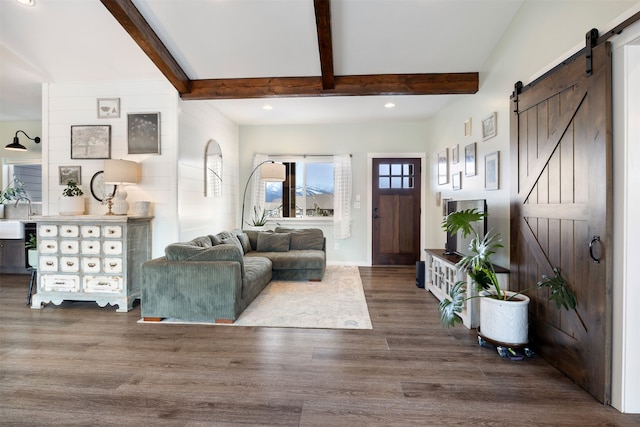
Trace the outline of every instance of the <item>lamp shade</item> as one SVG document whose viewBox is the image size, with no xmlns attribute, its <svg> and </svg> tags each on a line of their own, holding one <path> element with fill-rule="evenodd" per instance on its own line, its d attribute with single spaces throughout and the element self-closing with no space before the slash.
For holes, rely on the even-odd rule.
<svg viewBox="0 0 640 427">
<path fill-rule="evenodd" d="M 280 163 L 264 163 L 260 168 L 260 178 L 264 181 L 281 182 L 285 181 L 286 175 L 286 169 L 284 164 Z"/>
<path fill-rule="evenodd" d="M 140 174 L 139 165 L 137 162 L 118 159 L 113 159 L 111 160 L 105 160 L 104 167 L 104 182 L 110 184 L 137 184 L 140 180 Z"/>
</svg>

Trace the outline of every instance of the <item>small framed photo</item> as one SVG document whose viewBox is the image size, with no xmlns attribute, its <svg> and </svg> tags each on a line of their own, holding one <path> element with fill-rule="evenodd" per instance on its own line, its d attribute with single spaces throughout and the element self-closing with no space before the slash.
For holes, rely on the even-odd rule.
<svg viewBox="0 0 640 427">
<path fill-rule="evenodd" d="M 71 125 L 71 159 L 110 159 L 111 129 L 111 125 Z"/>
<path fill-rule="evenodd" d="M 485 157 L 485 190 L 495 190 L 499 189 L 499 151 L 495 151 L 495 152 L 487 154 Z"/>
<path fill-rule="evenodd" d="M 81 166 L 59 166 L 59 185 L 66 185 L 72 181 L 79 185 L 81 184 Z"/>
<path fill-rule="evenodd" d="M 97 118 L 120 118 L 120 98 L 97 98 Z"/>
<path fill-rule="evenodd" d="M 493 113 L 486 117 L 482 121 L 482 130 L 483 140 L 487 140 L 497 135 L 497 113 L 493 111 Z"/>
<path fill-rule="evenodd" d="M 461 172 L 457 172 L 457 173 L 452 174 L 452 189 L 455 190 L 460 190 L 461 188 Z"/>
<path fill-rule="evenodd" d="M 442 194 L 441 192 L 436 192 L 436 206 L 441 206 Z"/>
<path fill-rule="evenodd" d="M 438 184 L 440 185 L 448 183 L 448 148 L 438 153 L 438 162 L 437 166 L 438 174 Z"/>
<path fill-rule="evenodd" d="M 152 113 L 131 113 L 127 115 L 127 132 L 128 154 L 160 154 L 160 112 L 154 112 Z"/>
<path fill-rule="evenodd" d="M 448 201 L 452 200 L 452 198 L 442 198 L 442 216 L 445 217 L 447 216 L 447 207 Z"/>
<path fill-rule="evenodd" d="M 476 144 L 475 142 L 466 146 L 465 147 L 465 176 L 476 176 Z"/>
<path fill-rule="evenodd" d="M 472 125 L 472 119 L 470 118 L 464 122 L 464 136 L 467 137 L 471 136 L 472 130 L 471 123 Z"/>
<path fill-rule="evenodd" d="M 459 162 L 459 145 L 457 144 L 453 147 L 452 148 L 452 156 L 451 160 L 452 164 L 458 164 Z"/>
</svg>

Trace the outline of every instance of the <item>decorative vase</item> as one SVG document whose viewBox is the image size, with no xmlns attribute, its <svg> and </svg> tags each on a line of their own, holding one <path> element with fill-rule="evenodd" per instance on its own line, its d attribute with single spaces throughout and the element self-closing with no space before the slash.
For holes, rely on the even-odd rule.
<svg viewBox="0 0 640 427">
<path fill-rule="evenodd" d="M 517 293 L 507 291 L 507 295 L 514 298 L 508 300 L 496 299 L 489 296 L 494 293 L 486 291 L 482 291 L 480 301 L 480 332 L 482 337 L 500 344 L 511 345 L 519 345 L 528 343 L 528 306 L 530 301 L 529 297 L 523 294 L 519 294 L 513 297 Z"/>
<path fill-rule="evenodd" d="M 60 215 L 83 215 L 85 207 L 84 204 L 85 203 L 84 196 L 76 196 L 70 197 L 62 196 L 58 198 L 58 210 Z"/>
<path fill-rule="evenodd" d="M 38 253 L 37 249 L 29 249 L 28 252 L 28 263 L 31 267 L 36 268 L 38 267 Z"/>
</svg>

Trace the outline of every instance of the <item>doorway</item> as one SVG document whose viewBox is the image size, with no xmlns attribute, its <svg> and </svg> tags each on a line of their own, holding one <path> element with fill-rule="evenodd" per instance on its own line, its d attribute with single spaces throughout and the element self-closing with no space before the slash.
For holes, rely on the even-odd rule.
<svg viewBox="0 0 640 427">
<path fill-rule="evenodd" d="M 372 265 L 411 265 L 420 259 L 421 213 L 421 158 L 373 158 L 371 179 L 372 209 L 371 213 L 372 223 Z"/>
</svg>

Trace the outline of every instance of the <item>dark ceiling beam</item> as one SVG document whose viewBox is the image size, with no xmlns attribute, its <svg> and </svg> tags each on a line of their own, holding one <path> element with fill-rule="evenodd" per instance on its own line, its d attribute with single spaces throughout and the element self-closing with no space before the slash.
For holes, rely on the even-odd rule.
<svg viewBox="0 0 640 427">
<path fill-rule="evenodd" d="M 322 79 L 322 89 L 327 90 L 334 89 L 335 85 L 334 72 L 331 25 L 330 0 L 314 0 L 314 7 L 315 11 L 317 32 L 320 60 Z"/>
<path fill-rule="evenodd" d="M 434 95 L 457 94 L 473 94 L 477 92 L 479 86 L 478 73 L 466 73 L 408 74 L 366 75 L 336 76 L 334 90 L 323 90 L 321 77 L 250 78 L 236 79 L 217 79 L 195 80 L 191 82 L 191 92 L 182 95 L 183 99 L 201 100 L 212 99 L 235 99 L 280 97 L 351 96 L 400 95 Z"/>
<path fill-rule="evenodd" d="M 284 77 L 262 78 L 217 79 L 190 80 L 186 74 L 135 6 L 130 0 L 101 0 L 102 3 L 173 85 L 183 99 L 201 100 L 282 97 L 410 95 L 472 94 L 478 91 L 478 73 L 396 74 L 334 76 L 330 24 L 330 0 L 314 0 L 322 71 L 322 77 Z"/>
<path fill-rule="evenodd" d="M 172 55 L 135 6 L 130 0 L 101 0 L 102 3 L 158 68 L 172 84 L 180 94 L 187 93 L 190 91 L 190 80 Z"/>
</svg>

